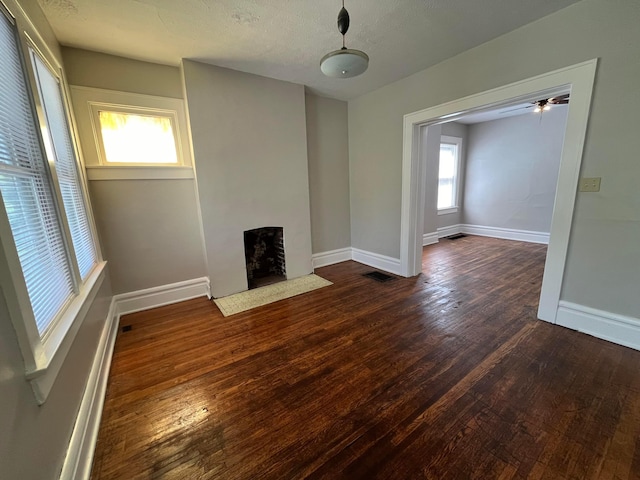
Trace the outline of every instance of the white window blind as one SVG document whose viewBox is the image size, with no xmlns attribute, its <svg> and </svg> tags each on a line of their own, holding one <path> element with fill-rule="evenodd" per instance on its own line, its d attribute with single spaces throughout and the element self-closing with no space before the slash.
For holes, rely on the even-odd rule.
<svg viewBox="0 0 640 480">
<path fill-rule="evenodd" d="M 0 11 L 0 121 L 0 190 L 9 221 L 38 330 L 42 337 L 75 292 L 61 228 L 58 218 L 51 184 L 38 137 L 33 111 L 23 70 L 15 28 L 11 21 Z"/>
<path fill-rule="evenodd" d="M 97 257 L 78 172 L 76 159 L 66 115 L 60 85 L 58 79 L 48 68 L 36 52 L 30 51 L 38 83 L 38 88 L 42 102 L 48 128 L 48 132 L 42 132 L 45 143 L 49 142 L 55 162 L 57 178 L 71 235 L 76 258 L 81 277 L 84 280 L 97 262 Z"/>
</svg>

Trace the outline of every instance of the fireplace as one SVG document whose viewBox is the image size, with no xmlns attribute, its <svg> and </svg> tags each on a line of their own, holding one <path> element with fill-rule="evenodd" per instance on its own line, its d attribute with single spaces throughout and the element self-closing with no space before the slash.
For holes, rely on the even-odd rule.
<svg viewBox="0 0 640 480">
<path fill-rule="evenodd" d="M 244 232 L 244 242 L 248 288 L 251 289 L 286 280 L 285 255 L 283 229 L 282 227 L 263 227 L 250 230 Z"/>
</svg>

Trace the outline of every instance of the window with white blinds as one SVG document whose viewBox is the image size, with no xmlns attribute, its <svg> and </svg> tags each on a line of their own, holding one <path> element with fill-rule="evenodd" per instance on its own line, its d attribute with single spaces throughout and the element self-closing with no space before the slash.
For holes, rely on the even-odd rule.
<svg viewBox="0 0 640 480">
<path fill-rule="evenodd" d="M 42 342 L 46 340 L 79 293 L 85 279 L 96 265 L 98 256 L 84 200 L 83 186 L 79 174 L 59 81 L 38 55 L 32 50 L 32 63 L 28 65 L 22 60 L 20 39 L 13 19 L 0 7 L 0 193 L 15 249 L 14 257 L 19 263 L 22 276 L 13 278 L 28 295 L 32 311 L 22 319 L 32 325 L 29 329 L 37 330 Z M 43 113 L 42 122 L 38 122 L 35 106 L 26 72 L 30 65 L 37 81 L 39 103 Z"/>
<path fill-rule="evenodd" d="M 43 133 L 44 144 L 49 146 L 50 155 L 54 158 L 57 178 L 72 239 L 76 259 L 81 277 L 83 281 L 97 262 L 97 257 L 78 172 L 76 159 L 64 106 L 62 94 L 58 78 L 54 75 L 35 51 L 30 50 L 32 61 L 36 75 L 40 97 L 45 115 L 48 131 Z"/>
<path fill-rule="evenodd" d="M 19 53 L 15 28 L 5 15 L 0 15 L 0 78 L 0 168 L 0 189 L 11 228 L 38 330 L 42 335 L 75 292 L 61 227 L 58 217 L 46 164 L 40 146 L 31 103 Z"/>
</svg>

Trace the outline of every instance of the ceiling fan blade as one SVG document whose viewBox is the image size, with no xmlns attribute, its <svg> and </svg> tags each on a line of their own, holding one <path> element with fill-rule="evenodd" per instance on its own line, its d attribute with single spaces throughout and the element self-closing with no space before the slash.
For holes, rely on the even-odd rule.
<svg viewBox="0 0 640 480">
<path fill-rule="evenodd" d="M 570 94 L 566 94 L 555 97 L 549 98 L 548 101 L 549 104 L 565 104 L 569 103 Z"/>
</svg>

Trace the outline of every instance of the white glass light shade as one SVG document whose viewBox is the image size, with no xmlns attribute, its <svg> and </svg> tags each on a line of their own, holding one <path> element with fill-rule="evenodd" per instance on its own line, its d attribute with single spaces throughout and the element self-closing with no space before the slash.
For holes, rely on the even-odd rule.
<svg viewBox="0 0 640 480">
<path fill-rule="evenodd" d="M 347 78 L 354 77 L 363 73 L 367 70 L 368 66 L 369 58 L 364 52 L 352 49 L 341 49 L 329 53 L 323 57 L 320 63 L 321 69 L 326 76 L 340 78 Z"/>
</svg>

